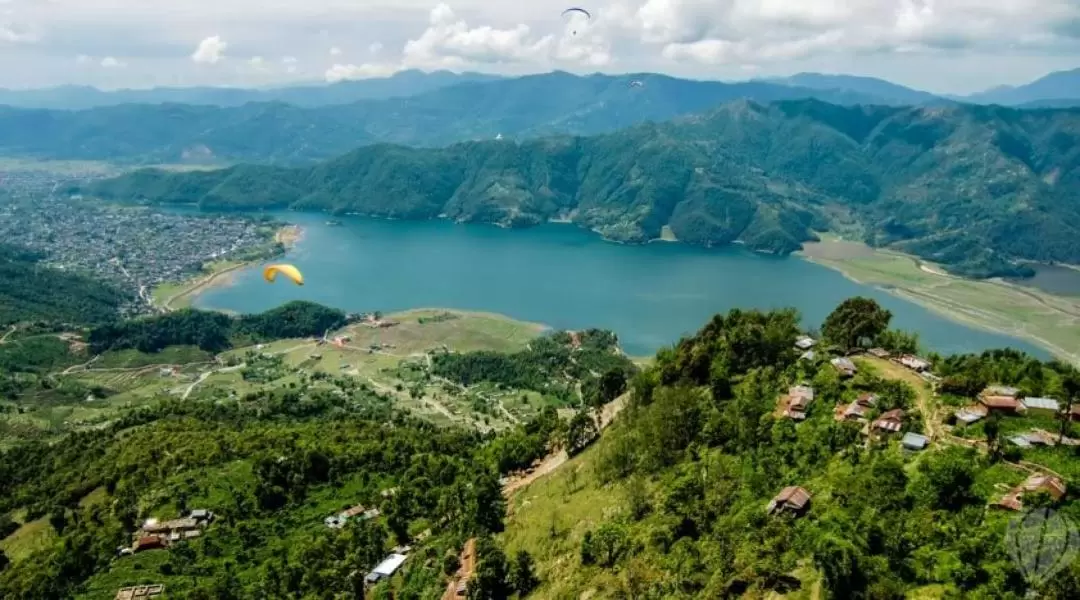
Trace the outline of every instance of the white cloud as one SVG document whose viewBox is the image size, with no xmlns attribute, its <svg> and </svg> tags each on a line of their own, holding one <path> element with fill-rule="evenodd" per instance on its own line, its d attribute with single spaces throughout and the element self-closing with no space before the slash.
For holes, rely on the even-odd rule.
<svg viewBox="0 0 1080 600">
<path fill-rule="evenodd" d="M 342 54 L 342 50 L 339 47 L 335 46 L 329 49 L 329 54 L 332 56 L 338 56 Z"/>
<path fill-rule="evenodd" d="M 448 4 L 440 3 L 429 13 L 429 26 L 418 38 L 407 41 L 403 50 L 403 63 L 409 67 L 430 68 L 459 68 L 478 63 L 492 64 L 537 61 L 546 57 L 553 43 L 553 37 L 549 35 L 540 37 L 532 36 L 529 25 L 519 24 L 509 29 L 500 29 L 485 25 L 472 28 L 463 20 L 458 18 Z"/>
<path fill-rule="evenodd" d="M 391 65 L 366 63 L 361 65 L 347 64 L 335 64 L 327 70 L 324 75 L 327 82 L 334 83 L 346 80 L 352 80 L 385 77 L 389 76 L 400 70 L 399 68 Z"/>
<path fill-rule="evenodd" d="M 38 42 L 39 38 L 37 34 L 19 25 L 11 23 L 0 23 L 0 44 L 6 43 L 15 44 L 26 44 Z"/>
<path fill-rule="evenodd" d="M 127 66 L 125 62 L 120 61 L 114 57 L 110 56 L 106 56 L 100 61 L 100 66 L 104 68 L 122 68 Z"/>
<path fill-rule="evenodd" d="M 196 49 L 191 55 L 191 59 L 196 63 L 215 64 L 224 58 L 224 54 L 229 44 L 223 40 L 217 34 L 202 40 Z"/>
<path fill-rule="evenodd" d="M 507 73 L 539 72 L 557 68 L 581 70 L 658 71 L 691 77 L 744 78 L 749 64 L 757 66 L 762 77 L 809 70 L 877 75 L 940 91 L 1028 81 L 1050 70 L 1080 66 L 1080 0 L 675 0 L 592 0 L 583 4 L 594 16 L 588 23 L 559 15 L 565 6 L 545 0 L 517 0 L 495 3 L 485 0 L 315 0 L 188 0 L 183 3 L 149 3 L 143 0 L 0 0 L 0 87 L 27 87 L 70 82 L 136 86 L 156 85 L 241 84 L 252 73 L 245 57 L 264 56 L 273 81 L 286 82 L 329 62 L 350 66 L 343 54 L 327 54 L 335 40 L 343 50 L 364 54 L 352 62 L 397 68 L 451 68 Z M 71 69 L 71 59 L 79 53 L 100 58 L 139 56 L 125 70 Z M 235 69 L 201 68 L 225 60 L 226 55 L 243 57 Z M 276 58 L 286 51 L 299 61 L 281 64 Z M 191 43 L 206 38 L 193 53 Z"/>
<path fill-rule="evenodd" d="M 636 32 L 644 45 L 660 45 L 662 56 L 674 61 L 687 60 L 711 65 L 794 61 L 821 55 L 853 56 L 904 52 L 947 53 L 995 50 L 1008 38 L 1030 46 L 1070 45 L 1077 50 L 1076 38 L 1050 33 L 1056 23 L 1080 17 L 1080 5 L 1073 0 L 1003 0 L 993 3 L 976 0 L 780 0 L 647 0 L 621 25 Z"/>
</svg>

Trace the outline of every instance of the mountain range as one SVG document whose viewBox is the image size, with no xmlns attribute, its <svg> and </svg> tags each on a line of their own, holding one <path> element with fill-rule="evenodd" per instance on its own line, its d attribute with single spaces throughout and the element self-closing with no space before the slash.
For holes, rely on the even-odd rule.
<svg viewBox="0 0 1080 600">
<path fill-rule="evenodd" d="M 738 242 L 758 251 L 789 253 L 824 229 L 857 232 L 872 245 L 893 247 L 948 266 L 955 273 L 979 277 L 1029 274 L 1017 261 L 1080 262 L 1080 205 L 1072 191 L 1080 181 L 1080 109 L 1028 111 L 992 106 L 959 105 L 923 107 L 843 106 L 807 99 L 769 103 L 741 100 L 663 124 L 648 123 L 607 134 L 581 137 L 555 136 L 526 141 L 490 140 L 429 149 L 377 143 L 313 166 L 295 168 L 243 165 L 217 171 L 182 173 L 145 170 L 71 190 L 117 201 L 192 204 L 219 209 L 293 208 L 411 219 L 438 217 L 522 227 L 562 217 L 613 239 L 638 243 L 658 237 L 666 224 L 681 241 L 709 246 Z"/>
<path fill-rule="evenodd" d="M 312 84 L 263 89 L 251 89 L 227 87 L 159 87 L 147 89 L 124 89 L 105 91 L 94 87 L 69 85 L 50 88 L 23 90 L 0 89 L 0 104 L 14 107 L 77 110 L 126 104 L 186 104 L 231 107 L 253 102 L 279 102 L 308 107 L 350 103 L 362 100 L 411 96 L 461 83 L 499 80 L 500 76 L 466 72 L 458 74 L 447 71 L 424 72 L 416 70 L 406 70 L 385 78 L 343 81 L 331 84 Z"/>
<path fill-rule="evenodd" d="M 342 81 L 330 84 L 312 83 L 257 89 L 234 87 L 159 87 L 144 89 L 122 89 L 106 91 L 90 86 L 67 85 L 49 88 L 21 90 L 0 89 L 0 104 L 14 107 L 77 110 L 125 104 L 187 104 L 231 107 L 253 102 L 280 102 L 307 107 L 343 104 L 365 100 L 407 97 L 463 83 L 496 81 L 503 78 L 497 75 L 464 72 L 404 70 L 384 78 Z M 838 74 L 806 73 L 756 80 L 752 82 L 796 86 L 807 90 L 841 92 L 857 95 L 848 100 L 891 105 L 914 105 L 956 102 L 1013 106 L 1028 108 L 1073 106 L 1080 105 L 1080 69 L 1051 73 L 1027 84 L 1018 86 L 998 86 L 985 91 L 967 95 L 938 94 L 908 87 L 874 77 Z"/>
<path fill-rule="evenodd" d="M 129 104 L 74 111 L 0 107 L 0 155 L 56 159 L 85 159 L 143 163 L 182 162 L 218 163 L 243 161 L 288 164 L 332 157 L 364 144 L 387 142 L 418 146 L 439 146 L 462 141 L 502 137 L 527 138 L 556 134 L 590 135 L 706 110 L 741 97 L 763 102 L 810 97 L 841 104 L 875 104 L 874 97 L 842 90 L 817 90 L 764 82 L 729 83 L 686 80 L 651 74 L 576 76 L 562 71 L 525 77 L 460 83 L 409 97 L 359 101 L 350 104 L 302 107 L 282 102 L 252 103 L 230 107 L 201 106 L 186 104 Z"/>
</svg>

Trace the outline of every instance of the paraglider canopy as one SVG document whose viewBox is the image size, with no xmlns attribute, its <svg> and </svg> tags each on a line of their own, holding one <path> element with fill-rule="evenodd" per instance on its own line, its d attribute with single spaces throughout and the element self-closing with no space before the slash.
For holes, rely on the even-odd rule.
<svg viewBox="0 0 1080 600">
<path fill-rule="evenodd" d="M 643 82 L 639 80 L 632 80 L 630 83 L 630 87 L 643 87 Z"/>
<path fill-rule="evenodd" d="M 273 282 L 279 273 L 287 277 L 297 285 L 304 285 L 303 277 L 300 271 L 292 265 L 288 264 L 276 264 L 265 267 L 263 274 L 264 278 L 267 282 Z"/>
<path fill-rule="evenodd" d="M 583 17 L 587 20 L 591 20 L 591 14 L 586 10 L 582 8 L 575 7 L 571 7 L 564 10 L 561 14 L 561 16 L 565 17 L 568 15 L 573 15 L 573 18 L 579 18 Z M 575 36 L 577 32 L 575 28 L 572 32 Z"/>
</svg>

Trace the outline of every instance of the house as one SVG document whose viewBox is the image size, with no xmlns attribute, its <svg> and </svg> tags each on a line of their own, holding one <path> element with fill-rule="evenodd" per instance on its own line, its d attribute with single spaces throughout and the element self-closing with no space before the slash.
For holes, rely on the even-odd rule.
<svg viewBox="0 0 1080 600">
<path fill-rule="evenodd" d="M 161 537 L 157 536 L 142 536 L 136 542 L 133 551 L 137 553 L 142 551 L 165 548 L 167 545 L 166 541 Z"/>
<path fill-rule="evenodd" d="M 778 408 L 779 416 L 789 418 L 800 421 L 806 419 L 806 412 L 814 397 L 813 387 L 802 385 L 790 387 L 787 395 L 780 398 L 778 404 Z"/>
<path fill-rule="evenodd" d="M 126 587 L 119 590 L 115 596 L 115 600 L 141 600 L 159 597 L 163 595 L 165 590 L 165 586 L 161 584 L 143 585 L 131 587 Z"/>
<path fill-rule="evenodd" d="M 148 534 L 165 534 L 177 531 L 183 531 L 197 529 L 200 527 L 200 523 L 195 519 L 191 518 L 181 518 L 158 522 L 154 519 L 148 519 L 141 529 Z"/>
<path fill-rule="evenodd" d="M 1060 403 L 1056 399 L 1040 397 L 1024 397 L 1022 403 L 1027 410 L 1034 411 L 1040 414 L 1057 414 L 1061 409 Z"/>
<path fill-rule="evenodd" d="M 920 434 L 912 432 L 908 432 L 904 436 L 901 441 L 902 446 L 906 449 L 911 450 L 923 450 L 929 443 L 929 438 Z"/>
<path fill-rule="evenodd" d="M 904 411 L 901 409 L 895 409 L 886 412 L 879 416 L 872 424 L 872 429 L 892 433 L 899 432 L 902 428 Z"/>
<path fill-rule="evenodd" d="M 897 361 L 904 366 L 914 371 L 921 372 L 927 370 L 931 367 L 931 363 L 919 357 L 908 354 L 904 354 Z"/>
<path fill-rule="evenodd" d="M 987 408 L 982 405 L 973 405 L 973 406 L 961 408 L 954 413 L 957 422 L 966 425 L 972 424 L 980 420 L 986 416 L 987 412 Z"/>
<path fill-rule="evenodd" d="M 783 489 L 767 506 L 767 513 L 773 515 L 785 512 L 791 513 L 796 516 L 801 516 L 807 510 L 811 497 L 807 490 L 801 487 L 795 486 L 790 486 Z"/>
<path fill-rule="evenodd" d="M 815 340 L 805 335 L 798 338 L 795 343 L 795 347 L 800 350 L 808 350 L 816 344 Z"/>
<path fill-rule="evenodd" d="M 188 518 L 200 524 L 208 523 L 213 520 L 215 516 L 213 512 L 205 509 L 196 509 L 191 511 Z"/>
<path fill-rule="evenodd" d="M 1014 396 L 996 395 L 981 395 L 979 399 L 982 404 L 987 410 L 997 412 L 1017 414 L 1022 413 L 1026 410 L 1022 402 Z"/>
<path fill-rule="evenodd" d="M 982 391 L 979 395 L 980 397 L 985 396 L 996 396 L 1016 398 L 1019 394 L 1019 390 L 1015 387 L 1003 386 L 996 386 L 989 386 Z"/>
<path fill-rule="evenodd" d="M 799 360 L 813 361 L 816 359 L 816 353 L 812 350 L 808 350 L 799 356 Z"/>
<path fill-rule="evenodd" d="M 392 554 L 374 568 L 365 578 L 366 583 L 375 583 L 383 579 L 392 576 L 403 563 L 407 559 L 407 555 L 399 554 Z"/>
<path fill-rule="evenodd" d="M 839 421 L 864 421 L 873 407 L 876 403 L 878 398 L 875 394 L 863 393 L 855 400 L 845 406 L 838 407 L 835 418 Z"/>
<path fill-rule="evenodd" d="M 1015 487 L 1000 500 L 991 506 L 999 508 L 1017 511 L 1023 509 L 1022 496 L 1026 493 L 1046 492 L 1055 502 L 1060 500 L 1066 493 L 1066 487 L 1062 479 L 1054 475 L 1032 474 L 1023 483 Z"/>
<path fill-rule="evenodd" d="M 890 354 L 887 350 L 880 348 L 872 348 L 867 351 L 870 355 L 878 358 L 885 359 L 889 358 Z"/>
<path fill-rule="evenodd" d="M 851 360 L 845 357 L 837 357 L 830 361 L 834 368 L 844 377 L 851 377 L 857 373 L 857 368 Z"/>
</svg>

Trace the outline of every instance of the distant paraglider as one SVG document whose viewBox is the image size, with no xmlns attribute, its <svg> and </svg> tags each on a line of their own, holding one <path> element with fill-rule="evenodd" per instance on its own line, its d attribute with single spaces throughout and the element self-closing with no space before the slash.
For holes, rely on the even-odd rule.
<svg viewBox="0 0 1080 600">
<path fill-rule="evenodd" d="M 302 273 L 297 268 L 289 264 L 274 264 L 266 267 L 263 273 L 264 279 L 268 282 L 273 282 L 279 273 L 285 276 L 291 280 L 297 285 L 304 285 Z"/>
<path fill-rule="evenodd" d="M 638 87 L 643 87 L 644 85 L 643 81 L 638 80 L 634 80 L 630 82 L 630 86 L 631 88 Z"/>
<path fill-rule="evenodd" d="M 582 8 L 574 7 L 565 9 L 560 16 L 566 17 L 568 15 L 572 15 L 576 13 L 584 16 L 585 20 L 591 20 L 591 14 L 586 10 Z M 577 31 L 575 29 L 571 32 L 576 36 Z"/>
</svg>

